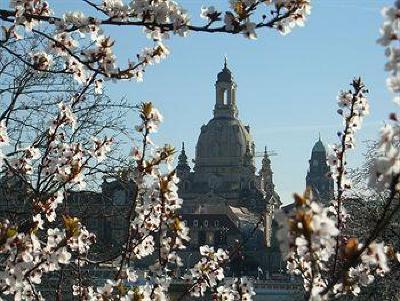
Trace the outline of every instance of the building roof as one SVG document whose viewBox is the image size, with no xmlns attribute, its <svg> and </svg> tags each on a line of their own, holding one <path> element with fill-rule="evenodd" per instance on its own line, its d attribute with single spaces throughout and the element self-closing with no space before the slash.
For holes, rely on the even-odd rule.
<svg viewBox="0 0 400 301">
<path fill-rule="evenodd" d="M 313 153 L 318 152 L 322 152 L 326 153 L 326 148 L 324 144 L 323 143 L 319 137 L 319 140 L 317 141 L 313 147 L 312 151 Z"/>
<path fill-rule="evenodd" d="M 242 207 L 238 207 L 228 206 L 229 208 L 236 217 L 242 222 L 257 223 L 258 219 L 258 217 L 253 213 L 248 210 L 248 208 Z"/>
<path fill-rule="evenodd" d="M 206 126 L 203 126 L 201 133 L 198 140 L 196 156 L 196 165 L 209 165 L 227 167 L 236 166 L 241 164 L 241 159 L 245 156 L 247 148 L 253 144 L 253 140 L 249 132 L 239 119 L 233 118 L 212 118 Z"/>
<path fill-rule="evenodd" d="M 218 73 L 217 77 L 217 81 L 222 82 L 230 82 L 228 83 L 234 82 L 233 74 L 227 66 L 227 61 L 225 57 L 225 60 L 224 67 L 222 71 Z"/>
</svg>

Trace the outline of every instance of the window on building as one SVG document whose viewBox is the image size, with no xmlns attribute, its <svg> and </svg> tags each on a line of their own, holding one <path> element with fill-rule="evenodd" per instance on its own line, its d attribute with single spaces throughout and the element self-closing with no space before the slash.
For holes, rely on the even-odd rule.
<svg viewBox="0 0 400 301">
<path fill-rule="evenodd" d="M 214 233 L 212 231 L 208 231 L 206 237 L 206 243 L 210 245 L 214 245 Z"/>
<path fill-rule="evenodd" d="M 204 227 L 208 227 L 209 224 L 208 220 L 205 220 L 204 223 Z"/>
<path fill-rule="evenodd" d="M 225 88 L 223 95 L 223 104 L 226 105 L 228 104 L 228 92 Z"/>
<path fill-rule="evenodd" d="M 196 227 L 198 227 L 198 221 L 196 218 L 193 222 L 193 226 Z"/>
<path fill-rule="evenodd" d="M 193 231 L 191 234 L 191 237 L 190 242 L 193 246 L 197 246 L 199 243 L 199 236 L 197 231 Z"/>
<path fill-rule="evenodd" d="M 219 222 L 217 219 L 214 223 L 214 225 L 217 229 L 219 226 Z"/>
</svg>

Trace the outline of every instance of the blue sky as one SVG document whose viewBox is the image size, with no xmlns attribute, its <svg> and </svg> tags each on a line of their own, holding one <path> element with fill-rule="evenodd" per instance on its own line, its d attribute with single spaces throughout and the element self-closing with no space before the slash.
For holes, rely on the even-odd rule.
<svg viewBox="0 0 400 301">
<path fill-rule="evenodd" d="M 385 62 L 384 49 L 376 44 L 382 19 L 380 13 L 382 6 L 392 4 L 393 0 L 314 0 L 312 13 L 304 28 L 297 28 L 286 37 L 270 30 L 258 31 L 259 39 L 254 41 L 233 35 L 192 33 L 185 39 L 174 37 L 166 42 L 172 54 L 160 64 L 149 68 L 142 83 L 126 82 L 108 85 L 108 93 L 115 97 L 127 96 L 134 104 L 144 100 L 151 100 L 158 106 L 166 119 L 156 139 L 157 143 L 170 143 L 179 147 L 184 140 L 189 158 L 194 158 L 194 150 L 201 126 L 211 118 L 215 97 L 214 85 L 217 73 L 222 69 L 224 55 L 227 54 L 229 67 L 233 72 L 238 85 L 237 100 L 240 120 L 250 125 L 257 150 L 262 151 L 265 145 L 277 152 L 278 156 L 272 158 L 275 186 L 284 203 L 290 202 L 292 193 L 304 191 L 308 161 L 313 144 L 317 141 L 319 132 L 325 143 L 336 143 L 336 132 L 342 125 L 340 116 L 336 114 L 336 95 L 340 89 L 346 88 L 354 76 L 362 76 L 370 90 L 371 115 L 367 118 L 358 139 L 359 148 L 350 155 L 351 166 L 356 166 L 362 159 L 362 141 L 376 138 L 380 127 L 393 108 L 385 84 L 386 75 L 383 68 Z M 143 38 L 143 34 L 135 30 L 121 29 L 111 29 L 117 41 L 120 58 L 133 57 L 139 48 L 151 42 Z M 181 4 L 189 10 L 194 24 L 202 22 L 198 17 L 201 6 L 213 4 L 223 9 L 227 1 L 194 1 L 182 0 Z M 68 1 L 67 7 L 79 6 L 80 0 Z M 129 123 L 133 125 L 137 122 L 133 114 Z"/>
</svg>

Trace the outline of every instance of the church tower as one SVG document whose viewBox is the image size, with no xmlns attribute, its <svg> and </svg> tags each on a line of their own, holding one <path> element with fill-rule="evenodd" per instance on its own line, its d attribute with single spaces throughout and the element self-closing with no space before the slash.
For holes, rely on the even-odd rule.
<svg viewBox="0 0 400 301">
<path fill-rule="evenodd" d="M 251 190 L 255 192 L 255 184 L 256 180 L 255 171 L 255 145 L 252 137 L 250 133 L 250 127 L 243 124 L 238 117 L 239 113 L 236 101 L 236 91 L 237 87 L 232 73 L 225 60 L 223 68 L 218 74 L 215 86 L 215 102 L 212 119 L 207 124 L 202 126 L 196 148 L 193 182 L 199 190 L 208 191 L 211 187 L 214 192 L 222 193 L 226 192 Z"/>
<path fill-rule="evenodd" d="M 233 117 L 238 118 L 238 110 L 236 104 L 236 90 L 237 86 L 234 80 L 231 72 L 228 68 L 226 58 L 225 59 L 224 66 L 223 70 L 219 73 L 217 77 L 217 81 L 215 85 L 216 89 L 216 101 L 214 109 L 214 117 Z"/>
<path fill-rule="evenodd" d="M 180 155 L 178 157 L 178 163 L 176 168 L 177 176 L 181 179 L 187 178 L 190 174 L 190 166 L 188 165 L 187 156 L 185 150 L 185 146 L 183 141 L 182 143 L 182 147 Z"/>
<path fill-rule="evenodd" d="M 327 203 L 333 199 L 334 195 L 334 182 L 332 178 L 329 174 L 330 172 L 330 168 L 327 163 L 327 151 L 319 136 L 319 140 L 315 144 L 312 150 L 311 158 L 309 161 L 309 169 L 306 178 L 306 186 L 312 188 L 315 196 L 323 203 Z"/>
<path fill-rule="evenodd" d="M 264 155 L 264 156 L 262 160 L 262 166 L 259 174 L 261 178 L 261 189 L 265 192 L 265 196 L 268 201 L 272 196 L 275 187 L 273 183 L 273 174 L 271 166 L 271 161 L 268 154 L 267 149 L 265 146 Z"/>
</svg>

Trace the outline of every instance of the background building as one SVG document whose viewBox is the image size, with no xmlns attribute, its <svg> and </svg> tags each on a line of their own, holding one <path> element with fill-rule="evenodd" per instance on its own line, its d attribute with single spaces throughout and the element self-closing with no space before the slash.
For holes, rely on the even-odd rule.
<svg viewBox="0 0 400 301">
<path fill-rule="evenodd" d="M 311 187 L 313 191 L 315 196 L 323 203 L 328 203 L 333 199 L 334 195 L 334 181 L 330 174 L 331 173 L 329 165 L 327 163 L 327 150 L 320 137 L 313 147 L 310 160 L 309 161 L 309 169 L 307 173 L 306 179 L 306 183 L 307 187 Z"/>
<path fill-rule="evenodd" d="M 236 101 L 236 85 L 232 73 L 225 62 L 223 69 L 218 75 L 215 86 L 216 96 L 212 120 L 202 126 L 197 144 L 193 171 L 189 165 L 184 145 L 178 158 L 177 174 L 180 179 L 179 194 L 183 201 L 183 205 L 179 213 L 190 229 L 191 242 L 181 254 L 184 265 L 180 273 L 184 273 L 200 259 L 199 247 L 206 244 L 231 251 L 241 243 L 239 251 L 232 254 L 231 261 L 225 268 L 225 276 L 230 277 L 244 275 L 252 277 L 255 282 L 259 300 L 263 300 L 266 295 L 272 300 L 292 300 L 293 292 L 299 287 L 286 276 L 286 267 L 279 250 L 279 244 L 273 234 L 276 228 L 274 217 L 275 210 L 281 206 L 280 198 L 275 189 L 270 157 L 266 149 L 263 154 L 261 169 L 256 173 L 255 160 L 256 156 L 255 145 L 248 125 L 244 125 L 239 118 L 239 112 Z M 126 237 L 127 221 L 126 217 L 136 190 L 136 184 L 130 180 L 129 172 L 117 176 L 104 179 L 98 191 L 70 191 L 64 201 L 63 214 L 79 217 L 89 230 L 96 233 L 97 243 L 93 248 L 93 254 L 106 255 L 119 254 Z M 21 216 L 30 212 L 31 197 L 29 190 L 22 187 L 17 179 L 4 177 L 0 182 L 0 189 L 2 193 L 0 200 L 0 217 Z M 133 265 L 144 273 L 155 259 L 151 255 Z M 105 278 L 112 269 L 105 268 L 99 272 L 99 279 Z"/>
</svg>

